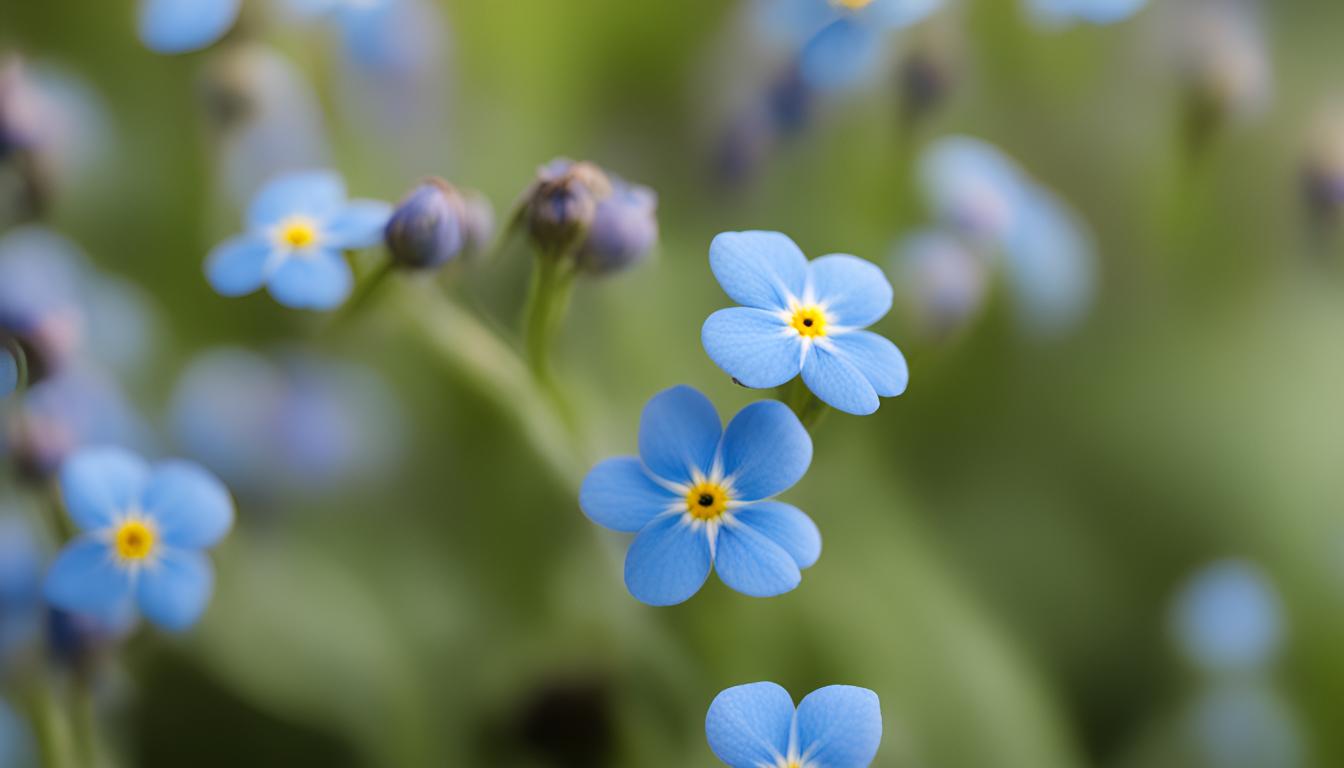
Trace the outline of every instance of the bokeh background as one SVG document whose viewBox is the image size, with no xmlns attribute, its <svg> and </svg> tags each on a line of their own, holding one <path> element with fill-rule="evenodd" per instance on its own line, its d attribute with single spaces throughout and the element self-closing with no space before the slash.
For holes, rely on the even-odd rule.
<svg viewBox="0 0 1344 768">
<path fill-rule="evenodd" d="M 1117 25 L 1043 29 L 1010 0 L 964 0 L 894 39 L 890 64 L 861 88 L 817 95 L 783 140 L 725 139 L 771 71 L 750 43 L 749 6 L 719 0 L 439 2 L 391 48 L 408 57 L 382 82 L 345 61 L 340 29 L 275 20 L 258 0 L 223 44 L 183 57 L 156 56 L 135 40 L 131 2 L 0 0 L 0 46 L 84 83 L 96 111 L 76 126 L 97 149 L 59 178 L 45 222 L 144 295 L 146 349 L 118 379 L 147 424 L 151 454 L 196 453 L 235 473 L 239 526 L 217 553 L 218 589 L 204 621 L 181 638 L 140 630 L 109 658 L 97 688 L 104 736 L 124 766 L 714 766 L 702 722 L 712 696 L 729 685 L 773 679 L 797 695 L 839 681 L 879 692 L 887 728 L 877 767 L 1008 768 L 1344 766 L 1344 472 L 1344 248 L 1302 190 L 1323 117 L 1344 94 L 1339 42 L 1344 6 L 1323 0 L 1267 3 L 1260 20 L 1271 83 L 1262 106 L 1196 125 L 1205 97 L 1178 55 L 1189 43 L 1166 0 Z M 785 498 L 811 513 L 823 532 L 824 554 L 793 594 L 761 601 L 733 593 L 714 579 L 688 604 L 659 610 L 634 602 L 620 581 L 625 539 L 590 524 L 576 506 L 577 481 L 597 458 L 634 451 L 639 408 L 655 391 L 683 382 L 704 390 L 726 415 L 764 394 L 735 387 L 705 356 L 698 339 L 704 317 L 728 303 L 708 270 L 707 245 L 718 231 L 755 228 L 787 231 L 811 255 L 848 251 L 888 267 L 902 299 L 880 327 L 910 358 L 911 389 L 867 418 L 833 414 L 818 428 L 813 469 Z M 431 173 L 486 193 L 502 221 L 541 163 L 560 155 L 588 159 L 657 190 L 662 238 L 655 258 L 624 273 L 580 282 L 556 355 L 559 377 L 577 404 L 582 441 L 538 450 L 534 405 L 465 372 L 452 350 L 480 342 L 421 300 L 439 287 L 512 339 L 531 261 L 520 248 L 419 281 L 399 277 L 349 324 L 282 308 L 265 296 L 222 299 L 202 279 L 203 256 L 240 224 L 240 207 L 265 170 L 322 163 L 341 170 L 356 195 L 393 200 Z M 921 147 L 952 132 L 990 140 L 1073 207 L 1097 243 L 1099 287 L 1083 319 L 1051 335 L 1027 332 L 998 284 L 954 331 L 930 334 L 902 285 L 897 242 L 932 221 L 914 172 Z M 1280 637 L 1253 669 L 1211 670 L 1173 630 L 1180 591 L 1207 565 L 1231 559 L 1258 575 Z M 194 411 L 245 407 L 299 386 L 259 424 L 297 420 L 260 463 L 244 443 L 227 452 L 221 424 L 187 427 Z M 936 71 L 936 105 L 912 106 L 902 72 L 915 54 Z M 200 369 L 201 354 L 224 347 L 255 370 L 237 385 Z M 251 135 L 239 103 L 289 106 Z M 34 506 L 43 488 L 15 480 L 7 489 L 14 507 Z M 192 402 L 181 380 L 190 371 L 202 382 Z"/>
</svg>

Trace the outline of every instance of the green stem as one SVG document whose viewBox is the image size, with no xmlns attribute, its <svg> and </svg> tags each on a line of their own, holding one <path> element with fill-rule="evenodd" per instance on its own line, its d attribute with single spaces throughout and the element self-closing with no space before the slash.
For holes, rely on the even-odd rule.
<svg viewBox="0 0 1344 768">
<path fill-rule="evenodd" d="M 524 311 L 524 345 L 528 367 L 535 380 L 553 401 L 563 420 L 572 428 L 574 424 L 572 412 L 551 369 L 550 357 L 551 349 L 568 307 L 575 271 L 571 261 L 560 254 L 542 254 L 537 257 L 530 292 Z"/>
<path fill-rule="evenodd" d="M 806 429 L 811 433 L 822 418 L 829 410 L 828 406 L 822 401 L 806 386 L 801 377 L 797 377 L 789 383 L 781 387 L 778 392 L 778 396 L 795 414 Z"/>
<path fill-rule="evenodd" d="M 42 768 L 74 768 L 77 764 L 68 721 L 54 701 L 48 687 L 40 681 L 31 686 L 25 696 L 25 708 L 34 734 L 39 761 Z"/>
<path fill-rule="evenodd" d="M 333 325 L 342 326 L 361 313 L 373 296 L 377 294 L 379 288 L 387 282 L 387 278 L 394 272 L 395 266 L 390 258 L 378 265 L 373 271 L 360 281 L 353 294 L 340 311 Z"/>
<path fill-rule="evenodd" d="M 77 670 L 72 683 L 71 709 L 75 743 L 81 765 L 87 768 L 100 768 L 103 764 L 101 757 L 97 732 L 97 722 L 90 670 Z"/>
<path fill-rule="evenodd" d="M 3 344 L 15 361 L 17 377 L 15 392 L 20 393 L 27 389 L 30 372 L 26 353 L 22 345 L 12 338 L 5 338 Z"/>
</svg>

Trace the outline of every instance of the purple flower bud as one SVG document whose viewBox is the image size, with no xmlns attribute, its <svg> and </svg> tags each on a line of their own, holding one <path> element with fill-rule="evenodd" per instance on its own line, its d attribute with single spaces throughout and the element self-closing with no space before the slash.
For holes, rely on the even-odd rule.
<svg viewBox="0 0 1344 768">
<path fill-rule="evenodd" d="M 546 254 L 558 257 L 573 248 L 593 224 L 599 201 L 611 195 L 612 189 L 611 181 L 599 167 L 591 163 L 558 159 L 539 169 L 537 179 L 529 190 L 525 201 L 524 222 L 534 243 Z"/>
<path fill-rule="evenodd" d="M 467 207 L 464 198 L 453 186 L 438 178 L 431 178 L 412 190 L 399 204 L 389 220 L 385 230 L 385 239 L 394 263 L 402 267 L 417 269 L 436 268 L 456 258 L 463 250 L 467 235 L 466 220 Z"/>
<path fill-rule="evenodd" d="M 1309 142 L 1301 176 L 1303 192 L 1313 214 L 1324 220 L 1334 220 L 1344 209 L 1344 109 L 1336 108 L 1320 116 Z"/>
<path fill-rule="evenodd" d="M 647 187 L 629 184 L 617 178 L 612 178 L 612 193 L 599 202 L 586 239 L 577 256 L 579 266 L 586 271 L 599 274 L 611 273 L 630 266 L 646 257 L 658 239 L 659 229 L 656 217 L 657 195 Z"/>
</svg>

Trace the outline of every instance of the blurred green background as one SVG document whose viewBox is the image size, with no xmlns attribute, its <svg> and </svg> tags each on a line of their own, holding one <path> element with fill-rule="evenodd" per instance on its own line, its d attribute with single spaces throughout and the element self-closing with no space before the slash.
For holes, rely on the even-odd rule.
<svg viewBox="0 0 1344 768">
<path fill-rule="evenodd" d="M 149 290 L 166 318 L 163 345 L 136 396 L 154 414 L 190 354 L 210 344 L 307 344 L 382 370 L 410 415 L 409 445 L 392 479 L 355 494 L 260 511 L 241 504 L 238 530 L 217 553 L 219 589 L 203 624 L 183 639 L 143 632 L 129 646 L 107 704 L 106 733 L 131 765 L 712 766 L 702 720 L 712 696 L 730 685 L 772 679 L 798 696 L 831 682 L 865 685 L 881 695 L 887 733 L 876 766 L 962 768 L 1169 767 L 1201 765 L 1178 723 L 1202 684 L 1176 653 L 1167 628 L 1170 599 L 1187 577 L 1207 561 L 1235 555 L 1260 564 L 1283 596 L 1288 641 L 1272 676 L 1307 746 L 1301 765 L 1344 766 L 1344 471 L 1344 251 L 1313 239 L 1297 180 L 1314 116 L 1344 89 L 1338 51 L 1344 4 L 1279 0 L 1266 9 L 1275 80 L 1272 109 L 1216 134 L 1193 169 L 1183 160 L 1181 83 L 1163 54 L 1163 2 L 1121 25 L 1042 33 L 1008 0 L 968 0 L 936 23 L 956 37 L 957 78 L 944 107 L 906 133 L 894 85 L 835 101 L 746 186 L 727 191 L 714 181 L 711 132 L 725 116 L 712 67 L 741 8 L 722 1 L 527 0 L 444 3 L 454 41 L 440 80 L 451 127 L 425 156 L 410 158 L 330 116 L 335 163 L 358 195 L 393 200 L 428 173 L 486 191 L 502 216 L 542 162 L 559 155 L 590 159 L 660 192 L 659 257 L 627 274 L 579 285 L 556 365 L 578 403 L 588 443 L 569 457 L 577 471 L 556 471 L 529 446 L 516 410 L 439 361 L 411 292 L 379 303 L 342 333 L 260 296 L 228 301 L 212 293 L 200 274 L 205 252 L 237 227 L 239 212 L 219 189 L 200 81 L 214 51 L 167 59 L 144 50 L 134 38 L 130 0 L 0 0 L 0 45 L 78 73 L 96 88 L 110 112 L 114 150 L 99 174 L 62 189 L 52 221 L 110 270 Z M 686 605 L 656 610 L 633 601 L 620 580 L 625 539 L 591 525 L 575 504 L 581 470 L 603 456 L 633 452 L 639 409 L 653 392 L 681 382 L 703 389 L 726 415 L 762 395 L 733 386 L 702 353 L 699 325 L 727 301 L 707 268 L 708 241 L 723 229 L 785 230 L 811 255 L 844 250 L 887 265 L 893 241 L 928 221 L 913 189 L 912 148 L 949 131 L 992 140 L 1072 203 L 1094 229 L 1102 258 L 1101 296 L 1085 324 L 1049 343 L 1023 336 L 998 300 L 958 336 L 922 341 L 899 309 L 879 326 L 911 359 L 911 390 L 866 419 L 833 414 L 818 431 L 813 469 L 785 498 L 811 513 L 824 534 L 824 555 L 793 594 L 755 601 L 711 582 Z M 451 279 L 453 292 L 511 326 L 523 297 L 528 257 L 515 253 Z M 322 36 L 286 27 L 264 33 L 330 89 Z"/>
</svg>

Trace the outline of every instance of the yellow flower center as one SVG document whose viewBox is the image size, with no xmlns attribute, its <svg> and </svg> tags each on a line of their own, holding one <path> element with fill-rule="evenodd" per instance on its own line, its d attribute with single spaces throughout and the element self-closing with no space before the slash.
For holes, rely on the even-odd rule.
<svg viewBox="0 0 1344 768">
<path fill-rule="evenodd" d="M 115 532 L 113 539 L 114 545 L 118 558 L 124 561 L 141 561 L 153 555 L 157 539 L 156 532 L 150 523 L 139 519 L 128 519 L 119 525 Z"/>
<path fill-rule="evenodd" d="M 832 4 L 839 7 L 855 11 L 864 9 L 875 0 L 831 0 Z M 792 765 L 787 768 L 793 768 Z"/>
<path fill-rule="evenodd" d="M 718 518 L 726 511 L 729 499 L 729 495 L 724 487 L 718 483 L 707 481 L 702 481 L 692 486 L 687 493 L 686 498 L 687 511 L 693 517 L 701 520 L 710 521 Z"/>
<path fill-rule="evenodd" d="M 815 306 L 807 306 L 794 309 L 790 325 L 802 336 L 807 337 L 821 337 L 826 335 L 826 315 L 821 309 Z"/>
<path fill-rule="evenodd" d="M 278 226 L 276 238 L 280 245 L 296 250 L 308 248 L 314 245 L 318 239 L 318 230 L 317 223 L 309 217 L 297 215 L 286 219 Z"/>
</svg>

